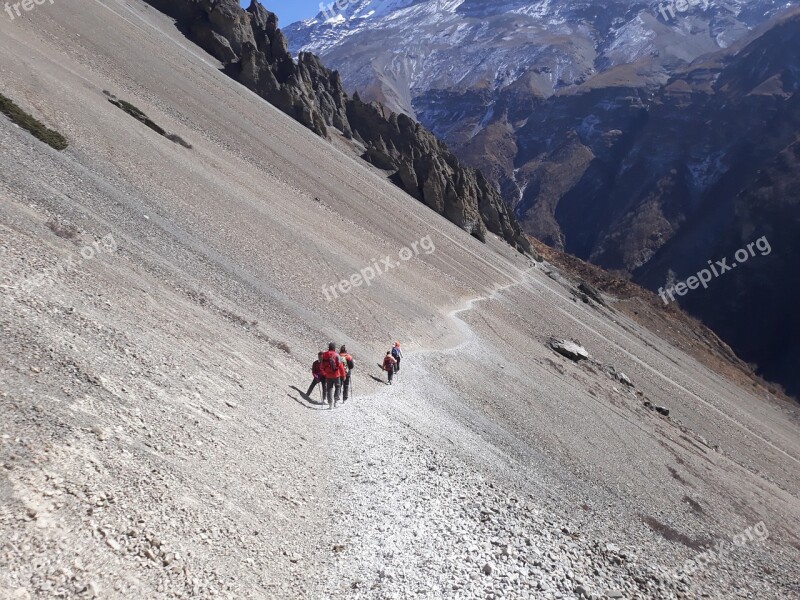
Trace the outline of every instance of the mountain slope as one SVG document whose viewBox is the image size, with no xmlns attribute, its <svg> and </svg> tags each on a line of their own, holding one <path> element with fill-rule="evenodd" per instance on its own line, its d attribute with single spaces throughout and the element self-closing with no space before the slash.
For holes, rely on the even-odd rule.
<svg viewBox="0 0 800 600">
<path fill-rule="evenodd" d="M 337 129 L 346 137 L 355 139 L 364 159 L 388 173 L 393 181 L 408 193 L 483 241 L 487 229 L 503 238 L 521 251 L 528 251 L 530 246 L 501 198 L 478 171 L 462 166 L 457 158 L 435 136 L 403 115 L 394 115 L 379 105 L 365 104 L 356 96 L 350 99 L 344 91 L 338 73 L 327 70 L 312 54 L 302 52 L 296 64 L 288 52 L 285 39 L 277 24 L 277 18 L 254 0 L 245 12 L 236 0 L 223 0 L 219 2 L 197 2 L 193 0 L 150 0 L 150 4 L 175 18 L 182 31 L 225 65 L 226 73 L 321 136 L 328 136 L 328 126 Z"/>
<path fill-rule="evenodd" d="M 328 142 L 218 70 L 220 63 L 176 29 L 172 20 L 138 0 L 101 0 L 38 5 L 24 20 L 0 20 L 0 61 L 4 95 L 70 143 L 60 153 L 0 116 L 0 591 L 10 598 L 373 598 L 422 596 L 523 598 L 589 595 L 633 598 L 796 597 L 799 430 L 796 409 L 755 383 L 729 380 L 625 316 L 610 295 L 603 305 L 578 302 L 569 273 L 531 261 L 491 235 L 484 244 L 408 195 L 350 152 Z M 333 411 L 304 396 L 314 355 L 329 340 L 345 344 L 356 359 L 354 399 Z M 385 256 L 401 263 L 328 302 L 324 291 Z M 395 385 L 386 387 L 376 363 L 392 340 L 400 339 L 407 354 Z M 579 339 L 596 362 L 573 363 L 549 348 L 550 336 Z M 700 549 L 721 544 L 727 553 L 700 566 Z M 422 251 L 404 262 L 400 252 L 422 240 Z M 646 407 L 645 401 L 671 409 L 668 417 Z"/>
</svg>

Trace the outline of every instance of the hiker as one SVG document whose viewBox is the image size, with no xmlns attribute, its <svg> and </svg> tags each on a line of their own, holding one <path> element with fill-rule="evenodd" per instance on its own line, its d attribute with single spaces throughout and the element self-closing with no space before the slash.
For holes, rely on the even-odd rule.
<svg viewBox="0 0 800 600">
<path fill-rule="evenodd" d="M 321 383 L 322 384 L 321 389 L 323 403 L 325 399 L 325 387 L 324 378 L 322 374 L 321 367 L 323 352 L 318 352 L 318 359 L 312 363 L 312 372 L 313 380 L 305 395 L 310 398 L 312 392 L 317 385 Z"/>
<path fill-rule="evenodd" d="M 329 408 L 333 408 L 340 401 L 341 385 L 341 362 L 334 342 L 329 342 L 328 349 L 323 355 L 321 361 L 321 370 L 322 374 L 325 379 L 325 388 L 326 396 Z"/>
<path fill-rule="evenodd" d="M 395 369 L 395 373 L 398 373 L 400 369 L 400 364 L 402 357 L 402 352 L 400 348 L 400 343 L 397 341 L 395 341 L 394 346 L 391 351 L 392 357 L 396 360 Z"/>
<path fill-rule="evenodd" d="M 343 403 L 347 401 L 350 395 L 351 375 L 352 371 L 354 368 L 354 361 L 351 355 L 347 353 L 345 345 L 342 345 L 339 352 L 340 360 L 344 373 L 342 381 L 342 399 Z"/>
<path fill-rule="evenodd" d="M 391 351 L 387 351 L 386 355 L 383 362 L 383 368 L 387 373 L 388 380 L 386 385 L 392 385 L 392 381 L 395 370 L 395 367 L 397 362 L 395 358 L 393 358 Z"/>
</svg>

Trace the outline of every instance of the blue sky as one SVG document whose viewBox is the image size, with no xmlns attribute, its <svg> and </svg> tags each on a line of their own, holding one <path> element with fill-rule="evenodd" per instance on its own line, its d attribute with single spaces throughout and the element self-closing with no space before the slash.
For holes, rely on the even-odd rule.
<svg viewBox="0 0 800 600">
<path fill-rule="evenodd" d="M 319 12 L 319 0 L 260 0 L 262 5 L 268 10 L 277 14 L 279 18 L 279 25 L 283 27 L 302 19 L 313 17 Z M 246 7 L 250 5 L 250 0 L 241 0 L 242 6 Z M 326 0 L 326 6 L 330 0 Z"/>
</svg>

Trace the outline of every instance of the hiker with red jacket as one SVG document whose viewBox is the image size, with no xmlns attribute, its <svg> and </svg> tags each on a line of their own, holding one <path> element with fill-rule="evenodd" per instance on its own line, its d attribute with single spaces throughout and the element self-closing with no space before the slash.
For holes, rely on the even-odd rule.
<svg viewBox="0 0 800 600">
<path fill-rule="evenodd" d="M 343 371 L 342 381 L 343 403 L 347 401 L 350 395 L 351 373 L 354 367 L 354 362 L 352 356 L 347 353 L 345 345 L 342 345 L 339 352 L 340 360 Z"/>
<path fill-rule="evenodd" d="M 387 385 L 392 385 L 392 381 L 395 370 L 396 363 L 397 363 L 396 359 L 392 357 L 391 351 L 387 351 L 386 355 L 384 359 L 382 369 L 387 372 L 388 382 L 387 380 Z"/>
<path fill-rule="evenodd" d="M 325 399 L 325 387 L 324 378 L 322 374 L 321 367 L 323 352 L 319 352 L 317 360 L 312 363 L 312 372 L 313 380 L 305 395 L 309 398 L 313 390 L 318 384 L 322 384 L 321 388 L 323 403 Z"/>
<path fill-rule="evenodd" d="M 321 372 L 325 379 L 325 391 L 329 408 L 335 407 L 338 403 L 340 399 L 341 389 L 341 379 L 342 373 L 340 356 L 336 351 L 336 344 L 333 342 L 329 342 L 328 349 L 323 355 L 321 361 Z"/>
</svg>

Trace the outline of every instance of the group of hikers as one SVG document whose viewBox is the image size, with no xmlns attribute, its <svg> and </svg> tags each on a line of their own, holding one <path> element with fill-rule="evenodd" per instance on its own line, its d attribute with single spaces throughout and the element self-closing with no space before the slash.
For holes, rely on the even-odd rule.
<svg viewBox="0 0 800 600">
<path fill-rule="evenodd" d="M 336 352 L 336 343 L 330 342 L 327 351 L 318 353 L 317 360 L 312 363 L 312 373 L 313 379 L 306 393 L 306 397 L 310 398 L 313 391 L 317 385 L 321 386 L 323 404 L 327 403 L 329 408 L 335 408 L 340 402 L 345 403 L 352 397 L 352 384 L 351 375 L 355 367 L 354 358 L 347 352 L 345 344 Z M 382 368 L 387 374 L 387 385 L 392 385 L 394 375 L 399 372 L 402 353 L 399 342 L 395 341 L 394 345 L 383 359 Z"/>
</svg>

